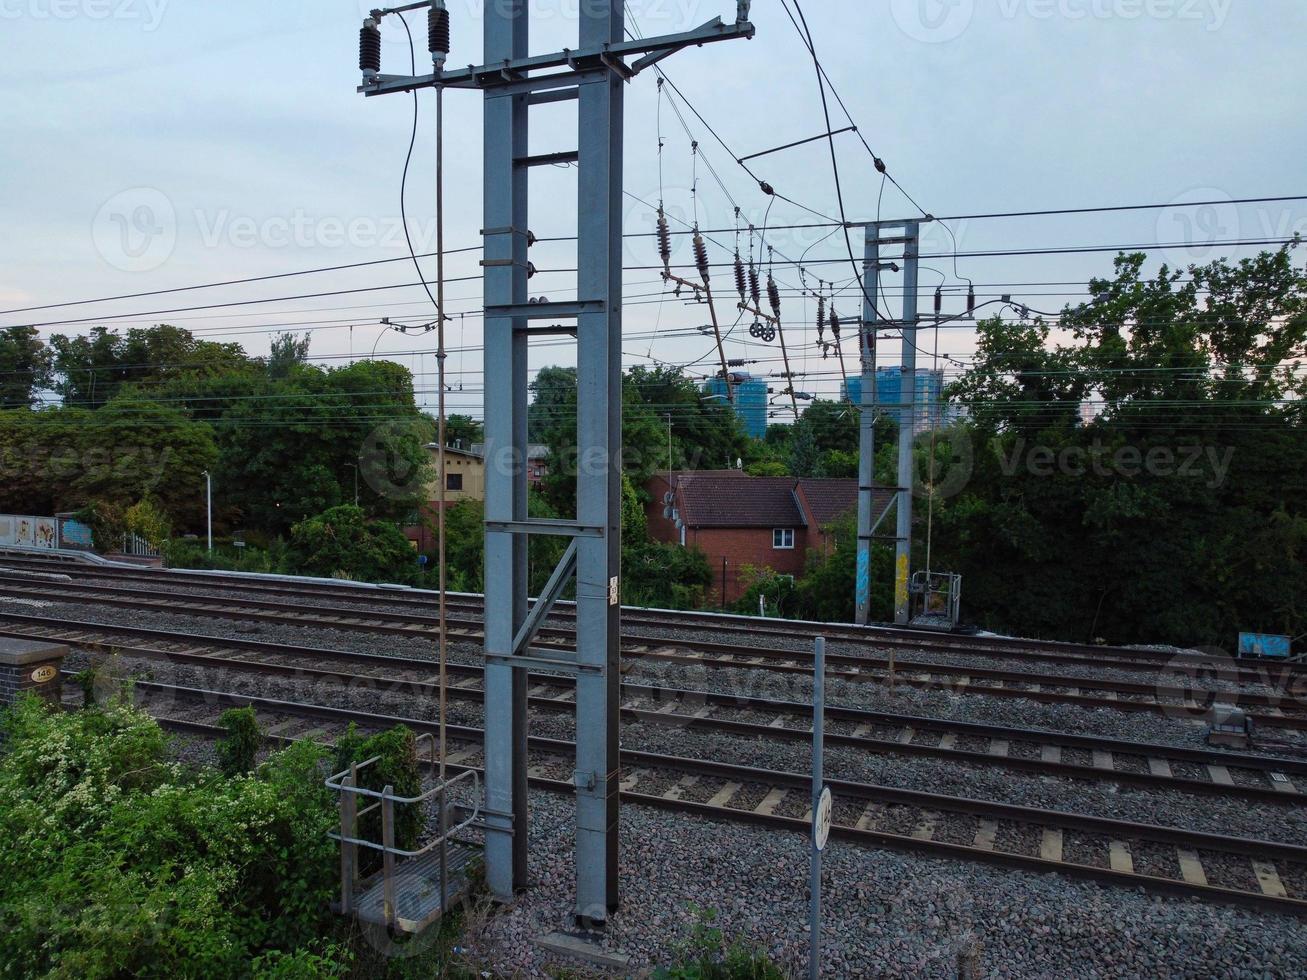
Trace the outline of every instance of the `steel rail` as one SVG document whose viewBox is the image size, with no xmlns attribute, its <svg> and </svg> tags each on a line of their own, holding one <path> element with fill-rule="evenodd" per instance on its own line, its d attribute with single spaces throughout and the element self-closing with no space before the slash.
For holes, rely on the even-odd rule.
<svg viewBox="0 0 1307 980">
<path fill-rule="evenodd" d="M 310 624 L 364 632 L 387 632 L 402 635 L 425 635 L 438 621 L 438 617 L 350 608 L 305 606 L 301 604 L 203 594 L 180 593 L 179 601 L 158 598 L 158 592 L 106 586 L 37 582 L 26 579 L 7 579 L 0 573 L 0 579 L 21 593 L 47 598 L 81 591 L 112 605 L 172 612 L 193 610 L 203 615 L 237 619 L 249 616 L 294 625 Z M 1119 694 L 1153 696 L 1157 686 L 1074 674 L 1051 674 L 987 667 L 895 659 L 895 670 L 907 674 L 919 672 L 1061 687 L 1113 691 Z M 810 662 L 811 652 L 764 647 L 741 648 L 738 644 L 627 634 L 628 647 L 657 644 L 722 655 L 778 658 L 785 661 Z M 838 665 L 888 667 L 891 659 L 874 655 L 831 655 L 827 662 Z M 1239 693 L 1240 703 L 1263 707 L 1278 707 L 1288 699 L 1254 692 Z M 564 638 L 575 635 L 573 630 L 563 627 L 545 627 L 539 634 Z M 449 620 L 455 625 L 479 631 L 480 620 Z M 1301 685 L 1307 695 L 1307 677 Z"/>
<path fill-rule="evenodd" d="M 969 750 L 873 737 L 855 733 L 827 732 L 827 743 L 874 754 L 922 757 L 989 768 L 1001 768 L 1069 779 L 1123 784 L 1204 795 L 1240 798 L 1279 805 L 1307 805 L 1307 794 L 1291 790 L 1223 783 L 1168 775 Z M 1132 743 L 981 725 L 951 725 L 913 716 L 897 716 L 834 705 L 826 710 L 827 718 L 865 726 L 889 724 L 913 732 L 924 729 L 973 735 L 982 730 L 992 741 L 998 732 L 1007 740 L 1133 755 L 1172 762 L 1251 770 L 1258 773 L 1307 776 L 1307 762 Z M 677 705 L 729 707 L 782 717 L 811 717 L 811 704 L 623 682 L 623 696 L 650 699 L 668 698 L 665 707 L 655 710 L 624 705 L 620 712 L 625 721 L 698 731 L 712 731 L 777 741 L 808 741 L 811 727 L 797 728 L 667 710 Z M 229 669 L 240 671 L 342 686 L 346 690 L 384 695 L 393 691 L 433 697 L 440 689 L 429 681 L 355 674 L 323 668 L 225 658 L 219 654 L 116 646 L 118 655 L 187 666 Z M 530 695 L 527 703 L 536 709 L 565 711 L 576 707 L 569 699 Z M 484 690 L 459 686 L 447 692 L 456 699 L 484 703 Z M 568 678 L 531 674 L 532 682 L 572 690 L 574 686 Z M 451 673 L 482 677 L 483 669 L 475 665 L 450 665 Z M 430 664 L 425 661 L 400 662 L 399 667 L 430 674 Z M 0 635 L 31 636 L 35 634 L 1 629 Z M 364 654 L 369 662 L 397 659 Z"/>
<path fill-rule="evenodd" d="M 872 804 L 893 803 L 1033 826 L 1075 830 L 1112 840 L 1164 843 L 1195 850 L 1221 852 L 1255 860 L 1271 858 L 1307 865 L 1307 847 L 1040 809 L 831 779 L 831 789 L 841 801 L 855 800 Z M 1118 884 L 1301 915 L 1307 914 L 1307 900 L 1117 870 L 849 826 L 840 823 L 836 836 L 891 847 L 1035 871 L 1054 872 Z M 309 705 L 140 681 L 136 687 L 200 700 L 209 706 L 239 705 L 292 716 L 385 728 L 401 724 L 424 734 L 435 727 L 433 722 L 317 705 Z M 740 783 L 790 789 L 807 789 L 811 783 L 808 775 L 623 749 L 622 761 L 649 768 L 713 776 Z M 622 790 L 623 800 L 707 816 L 810 832 L 807 820 L 750 810 L 671 799 Z M 529 746 L 568 760 L 575 746 L 570 741 L 531 736 Z M 450 725 L 447 732 L 455 740 L 480 744 L 481 729 Z M 552 783 L 571 788 L 571 783 L 534 777 L 536 785 Z M 451 763 L 450 769 L 472 768 Z"/>
<path fill-rule="evenodd" d="M 300 672 L 313 670 L 338 676 L 352 676 L 315 668 L 233 659 L 220 663 L 215 655 L 191 652 L 207 645 L 220 654 L 229 649 L 304 659 L 330 658 L 350 663 L 429 674 L 435 661 L 419 658 L 291 645 L 266 641 L 192 634 L 145 627 L 60 620 L 24 614 L 0 613 L 0 620 L 29 624 L 41 633 L 0 629 L 0 634 L 21 637 L 37 636 L 72 644 L 148 656 L 193 657 L 197 663 L 248 669 L 252 671 L 281 670 Z M 1276 771 L 1307 776 L 1307 762 L 1290 758 L 1137 742 L 1106 737 L 885 712 L 828 704 L 827 715 L 834 720 L 903 727 L 1016 742 L 1051 744 L 1092 751 L 1096 749 L 1143 757 L 1153 756 L 1200 765 L 1224 765 L 1267 772 Z M 624 681 L 623 687 L 631 691 L 736 706 L 761 705 L 772 706 L 785 713 L 811 714 L 811 704 Z M 118 634 L 175 645 L 184 644 L 184 650 L 126 647 L 109 640 L 87 640 L 86 632 Z M 370 682 L 388 682 L 420 692 L 428 691 L 431 682 L 389 677 L 357 675 Z M 533 672 L 528 675 L 534 682 L 571 687 L 570 678 Z M 482 665 L 450 663 L 449 670 L 468 676 L 481 677 Z"/>
<path fill-rule="evenodd" d="M 1284 714 L 1282 706 L 1305 707 L 1274 694 L 1213 692 L 1200 688 L 1191 689 L 1205 698 L 1203 705 L 1157 701 L 1157 686 L 1075 676 L 1057 676 L 984 668 L 899 660 L 894 671 L 895 683 L 912 687 L 1005 698 L 1016 698 L 1130 712 L 1162 714 L 1206 712 L 1227 697 L 1244 706 L 1269 708 L 1266 713 L 1248 712 L 1256 725 L 1307 731 L 1307 715 Z M 811 672 L 809 652 L 757 647 L 745 649 L 733 645 L 702 641 L 628 636 L 623 646 L 624 655 L 693 666 L 726 669 L 756 669 L 807 676 Z M 121 597 L 109 586 L 105 593 L 91 596 L 106 604 L 184 615 L 230 619 L 252 618 L 284 625 L 310 626 L 421 637 L 431 635 L 430 629 L 368 622 L 370 615 L 340 619 L 301 612 L 303 607 L 293 607 L 283 612 L 238 611 L 222 606 L 223 597 L 212 597 L 213 604 Z M 890 658 L 828 654 L 829 677 L 860 682 L 876 682 L 879 678 L 866 668 L 890 669 Z M 450 620 L 452 634 L 464 643 L 482 639 L 479 621 Z M 565 638 L 573 635 L 571 630 L 545 626 L 538 635 Z M 50 599 L 51 590 L 24 586 L 18 592 Z M 1081 695 L 1080 690 L 1105 691 L 1108 696 Z M 677 648 L 717 657 L 674 653 Z M 549 648 L 563 652 L 570 648 L 554 642 Z M 940 682 L 944 678 L 958 678 L 952 686 Z M 973 683 L 976 677 L 995 682 L 991 684 Z M 1010 683 L 1031 687 L 1006 687 Z"/>
<path fill-rule="evenodd" d="M 779 620 L 714 612 L 657 610 L 640 607 L 623 607 L 624 623 L 673 628 L 692 625 L 717 631 L 772 635 L 787 638 L 818 632 L 828 638 L 867 644 L 1049 662 L 1145 671 L 1166 665 L 1199 667 L 1214 663 L 1250 682 L 1272 683 L 1271 670 L 1282 676 L 1307 672 L 1307 665 L 1266 662 L 1254 667 L 1211 655 L 1007 637 L 935 633 L 886 625 L 864 626 Z M 72 565 L 89 577 L 118 578 L 155 583 L 165 580 L 175 583 L 290 596 L 328 595 L 342 600 L 403 605 L 424 605 L 434 601 L 435 593 L 404 586 L 378 586 L 323 580 L 321 584 L 249 577 L 229 578 L 177 570 L 129 570 L 77 563 L 14 560 L 7 557 L 3 561 L 66 570 Z M 474 611 L 482 609 L 479 594 L 454 594 L 458 608 Z M 575 615 L 564 601 L 552 613 L 562 619 Z"/>
</svg>

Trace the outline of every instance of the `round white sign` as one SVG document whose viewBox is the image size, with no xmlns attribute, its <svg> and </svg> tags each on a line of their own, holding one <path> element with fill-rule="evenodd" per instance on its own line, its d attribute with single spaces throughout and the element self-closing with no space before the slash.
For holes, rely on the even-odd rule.
<svg viewBox="0 0 1307 980">
<path fill-rule="evenodd" d="M 813 819 L 813 839 L 816 846 L 819 851 L 823 850 L 827 842 L 831 828 L 832 816 L 832 795 L 830 790 L 827 786 L 822 792 Z"/>
</svg>

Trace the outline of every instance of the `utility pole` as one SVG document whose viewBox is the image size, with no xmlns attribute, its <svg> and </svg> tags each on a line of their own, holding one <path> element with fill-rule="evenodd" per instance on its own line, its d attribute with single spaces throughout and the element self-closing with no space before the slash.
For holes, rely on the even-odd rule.
<svg viewBox="0 0 1307 980">
<path fill-rule="evenodd" d="M 371 96 L 430 88 L 476 90 L 484 95 L 484 292 L 487 468 L 485 512 L 485 846 L 487 882 L 494 897 L 506 901 L 527 885 L 528 810 L 527 803 L 526 671 L 562 671 L 576 677 L 576 918 L 583 927 L 601 927 L 618 904 L 621 372 L 623 115 L 625 86 L 635 75 L 685 47 L 754 36 L 747 0 L 737 2 L 736 21 L 727 25 L 719 17 L 682 34 L 631 40 L 625 38 L 623 0 L 589 0 L 581 5 L 578 48 L 530 57 L 527 0 L 499 0 L 484 6 L 484 64 L 413 77 L 381 75 L 378 53 L 368 58 L 360 91 Z M 528 341 L 562 334 L 577 340 L 578 503 L 575 520 L 532 520 L 527 513 Z M 575 163 L 579 179 L 576 300 L 557 301 L 529 296 L 529 176 L 534 168 Z M 578 150 L 531 155 L 528 141 L 530 109 L 560 101 L 578 104 Z M 542 623 L 574 575 L 576 582 L 576 653 L 545 651 L 531 645 Z M 568 538 L 568 549 L 528 613 L 527 545 L 530 534 Z"/>
<path fill-rule="evenodd" d="M 895 594 L 895 623 L 907 624 L 910 611 L 908 586 L 910 574 L 913 465 L 913 445 L 915 429 L 917 298 L 921 220 L 872 222 L 866 225 L 863 273 L 864 302 L 860 341 L 861 364 L 858 547 L 855 583 L 856 622 L 865 626 L 871 619 L 871 556 L 877 529 L 888 512 L 874 514 L 875 423 L 881 402 L 877 388 L 877 333 L 880 324 L 900 330 L 903 338 L 900 395 L 897 405 L 899 426 L 897 486 L 894 501 L 896 516 Z M 882 261 L 882 248 L 902 245 L 903 299 L 902 320 L 888 320 L 879 312 L 881 271 L 900 271 L 899 263 Z"/>
</svg>

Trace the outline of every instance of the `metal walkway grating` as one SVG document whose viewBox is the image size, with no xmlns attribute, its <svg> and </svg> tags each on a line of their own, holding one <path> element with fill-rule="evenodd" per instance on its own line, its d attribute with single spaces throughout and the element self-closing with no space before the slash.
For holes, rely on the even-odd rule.
<svg viewBox="0 0 1307 980">
<path fill-rule="evenodd" d="M 417 858 L 400 861 L 396 864 L 394 886 L 397 928 L 403 932 L 418 933 L 440 918 L 444 910 L 458 902 L 467 892 L 469 885 L 468 874 L 469 866 L 481 857 L 481 848 L 451 841 L 447 852 L 447 894 L 443 905 L 440 899 L 440 859 L 437 851 Z M 372 883 L 359 895 L 355 905 L 357 917 L 363 921 L 386 925 L 384 874 L 378 873 Z"/>
</svg>

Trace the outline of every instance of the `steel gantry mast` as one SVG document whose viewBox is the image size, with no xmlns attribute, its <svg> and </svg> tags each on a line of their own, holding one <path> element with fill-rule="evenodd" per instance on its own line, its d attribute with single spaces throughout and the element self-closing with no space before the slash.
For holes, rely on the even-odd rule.
<svg viewBox="0 0 1307 980">
<path fill-rule="evenodd" d="M 444 71 L 441 58 L 430 76 L 391 76 L 364 65 L 362 92 L 369 96 L 427 88 L 468 89 L 484 93 L 484 223 L 486 492 L 485 511 L 485 765 L 486 873 L 491 893 L 505 901 L 526 885 L 528 840 L 526 670 L 566 671 L 576 677 L 576 915 L 582 925 L 600 926 L 618 903 L 618 873 L 622 227 L 624 87 L 635 75 L 685 47 L 753 36 L 748 0 L 738 2 L 734 24 L 715 18 L 691 32 L 627 41 L 623 0 L 589 0 L 579 5 L 579 46 L 543 56 L 528 54 L 528 0 L 499 0 L 485 5 L 483 65 Z M 575 521 L 529 519 L 526 470 L 529 340 L 562 332 L 577 338 L 577 511 Z M 529 177 L 534 167 L 574 162 L 579 182 L 576 298 L 556 301 L 528 297 Z M 532 156 L 528 143 L 530 110 L 539 104 L 577 102 L 578 150 Z M 576 653 L 542 652 L 531 645 L 547 613 L 574 577 L 576 585 Z M 528 604 L 527 543 L 531 534 L 569 538 L 565 554 L 535 604 Z M 429 1 L 373 12 L 369 24 L 404 10 L 445 7 Z"/>
<path fill-rule="evenodd" d="M 894 500 L 896 516 L 894 583 L 895 623 L 907 624 L 910 618 L 909 580 L 910 576 L 913 469 L 913 450 L 916 416 L 916 336 L 918 324 L 918 276 L 921 220 L 873 222 L 867 223 L 863 272 L 864 307 L 860 340 L 861 363 L 858 546 L 855 582 L 856 623 L 865 625 L 871 621 L 871 558 L 877 529 L 889 510 L 874 514 L 875 420 L 882 405 L 877 387 L 877 331 L 881 325 L 901 331 L 902 338 L 900 398 L 893 406 L 899 425 L 897 484 Z M 881 248 L 902 245 L 903 301 L 901 320 L 888 320 L 879 313 L 881 271 L 899 271 L 899 263 L 882 261 Z"/>
</svg>

